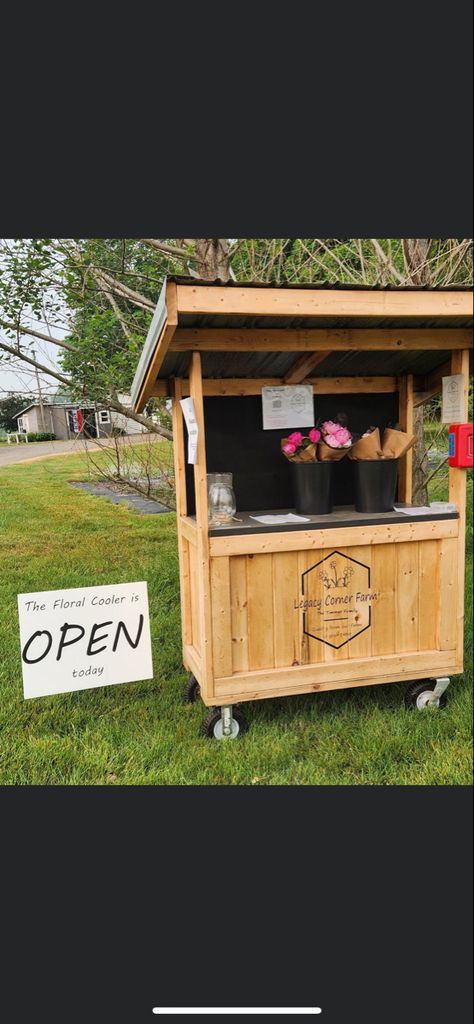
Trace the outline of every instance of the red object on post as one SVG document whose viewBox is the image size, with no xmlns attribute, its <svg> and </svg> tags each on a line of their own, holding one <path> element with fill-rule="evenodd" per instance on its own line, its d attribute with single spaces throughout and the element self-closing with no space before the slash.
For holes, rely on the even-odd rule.
<svg viewBox="0 0 474 1024">
<path fill-rule="evenodd" d="M 473 467 L 473 424 L 455 424 L 450 426 L 449 431 L 449 456 L 448 461 L 450 467 L 469 468 Z"/>
</svg>

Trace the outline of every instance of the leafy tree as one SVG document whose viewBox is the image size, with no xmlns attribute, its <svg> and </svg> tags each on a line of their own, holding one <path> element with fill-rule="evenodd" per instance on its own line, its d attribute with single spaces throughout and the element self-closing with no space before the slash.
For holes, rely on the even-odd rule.
<svg viewBox="0 0 474 1024">
<path fill-rule="evenodd" d="M 12 393 L 0 399 L 0 428 L 9 432 L 17 431 L 17 422 L 13 417 L 17 414 L 28 404 L 23 395 Z"/>
<path fill-rule="evenodd" d="M 124 413 L 118 394 L 128 391 L 164 277 L 171 274 L 187 274 L 209 280 L 215 279 L 285 283 L 408 284 L 446 285 L 472 280 L 472 245 L 470 239 L 234 239 L 19 239 L 0 242 L 0 331 L 0 359 L 18 360 L 38 368 L 69 389 L 74 398 L 94 400 Z M 49 341 L 60 347 L 60 370 L 52 371 L 30 356 L 24 337 Z M 169 426 L 165 424 L 163 402 L 155 401 L 146 412 L 161 409 L 162 423 L 157 423 L 148 416 L 131 415 L 154 431 L 170 437 Z M 53 328 L 67 324 L 68 334 L 60 340 Z M 45 331 L 32 328 L 31 317 L 45 325 Z"/>
</svg>

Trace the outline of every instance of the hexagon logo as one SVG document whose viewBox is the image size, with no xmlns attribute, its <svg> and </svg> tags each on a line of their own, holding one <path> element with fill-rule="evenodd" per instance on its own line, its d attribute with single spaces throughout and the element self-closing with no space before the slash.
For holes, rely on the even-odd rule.
<svg viewBox="0 0 474 1024">
<path fill-rule="evenodd" d="M 353 558 L 335 550 L 302 574 L 303 614 L 303 630 L 305 634 L 337 650 L 371 626 L 371 601 L 377 596 L 370 593 L 370 567 Z"/>
</svg>

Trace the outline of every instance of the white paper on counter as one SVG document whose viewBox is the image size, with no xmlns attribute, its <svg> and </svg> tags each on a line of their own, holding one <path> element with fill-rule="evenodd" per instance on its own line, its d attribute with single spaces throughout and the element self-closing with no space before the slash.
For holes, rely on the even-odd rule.
<svg viewBox="0 0 474 1024">
<path fill-rule="evenodd" d="M 196 420 L 193 400 L 190 396 L 179 401 L 182 408 L 188 433 L 188 463 L 195 465 L 197 462 L 198 428 Z"/>
<path fill-rule="evenodd" d="M 464 422 L 464 378 L 462 374 L 448 376 L 442 377 L 442 423 L 457 423 Z"/>
<path fill-rule="evenodd" d="M 419 516 L 429 514 L 433 511 L 429 506 L 422 506 L 402 507 L 394 506 L 394 511 L 402 513 L 413 516 Z"/>
<path fill-rule="evenodd" d="M 456 513 L 458 510 L 458 506 L 454 503 L 446 501 L 435 501 L 430 503 L 430 511 L 437 513 Z"/>
<path fill-rule="evenodd" d="M 314 415 L 313 390 L 311 385 L 288 385 L 273 387 L 263 386 L 262 394 L 263 430 L 302 427 L 313 427 L 315 422 Z"/>
<path fill-rule="evenodd" d="M 252 519 L 266 525 L 279 525 L 303 522 L 311 522 L 309 518 L 296 515 L 292 513 L 282 514 L 256 516 L 248 516 Z"/>
</svg>

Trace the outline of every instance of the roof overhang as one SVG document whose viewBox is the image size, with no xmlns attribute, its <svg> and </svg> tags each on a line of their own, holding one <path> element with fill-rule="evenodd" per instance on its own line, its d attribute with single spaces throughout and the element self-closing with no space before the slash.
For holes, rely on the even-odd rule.
<svg viewBox="0 0 474 1024">
<path fill-rule="evenodd" d="M 261 377 L 264 362 L 264 376 L 283 378 L 283 373 L 272 373 L 272 354 L 275 368 L 284 370 L 281 353 L 327 352 L 328 357 L 340 352 L 347 361 L 347 354 L 378 352 L 402 353 L 435 351 L 434 367 L 446 357 L 446 350 L 472 347 L 473 289 L 459 287 L 434 289 L 410 287 L 287 286 L 281 287 L 235 283 L 209 283 L 188 279 L 184 281 L 179 279 L 165 279 L 132 385 L 131 402 L 135 411 L 141 411 L 151 396 L 166 392 L 165 380 L 184 375 L 191 350 L 210 354 L 207 377 Z M 248 353 L 239 368 L 235 362 L 235 353 Z M 339 372 L 338 368 L 329 367 L 329 373 Z M 158 377 L 164 383 L 157 388 Z M 236 368 L 231 372 L 232 359 Z"/>
</svg>

